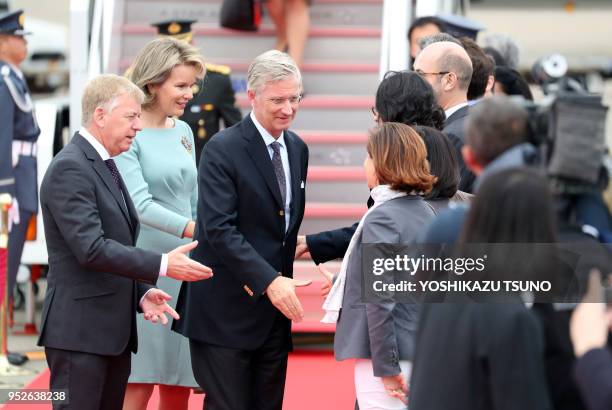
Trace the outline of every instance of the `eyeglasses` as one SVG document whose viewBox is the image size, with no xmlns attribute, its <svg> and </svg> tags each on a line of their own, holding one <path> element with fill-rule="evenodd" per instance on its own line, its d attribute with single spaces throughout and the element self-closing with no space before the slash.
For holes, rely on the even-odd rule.
<svg viewBox="0 0 612 410">
<path fill-rule="evenodd" d="M 450 73 L 450 71 L 434 72 L 428 73 L 421 70 L 415 70 L 415 71 L 419 76 L 423 77 L 429 75 L 445 75 Z"/>
<path fill-rule="evenodd" d="M 285 98 L 281 97 L 276 97 L 268 98 L 268 101 L 277 106 L 284 105 L 287 100 L 291 105 L 292 105 L 296 104 L 300 102 L 303 96 L 300 94 L 301 95 L 297 95 Z"/>
</svg>

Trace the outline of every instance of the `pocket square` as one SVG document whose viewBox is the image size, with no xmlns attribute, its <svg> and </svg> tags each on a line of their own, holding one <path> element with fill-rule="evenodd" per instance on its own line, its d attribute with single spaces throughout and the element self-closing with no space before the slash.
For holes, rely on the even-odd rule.
<svg viewBox="0 0 612 410">
<path fill-rule="evenodd" d="M 305 184 L 303 180 L 301 182 L 300 188 L 303 189 L 305 188 Z"/>
</svg>

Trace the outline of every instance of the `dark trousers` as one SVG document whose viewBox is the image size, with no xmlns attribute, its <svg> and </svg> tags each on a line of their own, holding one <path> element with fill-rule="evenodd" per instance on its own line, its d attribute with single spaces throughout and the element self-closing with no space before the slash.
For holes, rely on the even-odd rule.
<svg viewBox="0 0 612 410">
<path fill-rule="evenodd" d="M 12 299 L 18 270 L 21 261 L 28 225 L 33 213 L 20 210 L 20 223 L 12 226 L 11 231 L 9 234 L 8 249 L 8 265 L 7 269 L 8 275 L 8 291 L 9 299 Z"/>
<path fill-rule="evenodd" d="M 241 350 L 212 345 L 190 339 L 190 346 L 192 365 L 195 378 L 205 394 L 204 409 L 209 410 L 282 410 L 288 355 L 288 347 L 286 330 L 281 321 L 277 321 L 265 342 L 261 347 L 255 350 Z"/>
<path fill-rule="evenodd" d="M 127 382 L 131 368 L 131 358 L 129 349 L 117 356 L 107 356 L 50 348 L 45 348 L 46 358 L 51 372 L 50 389 L 65 389 L 68 393 L 68 403 L 53 403 L 53 410 L 65 409 L 86 410 L 122 410 Z"/>
</svg>

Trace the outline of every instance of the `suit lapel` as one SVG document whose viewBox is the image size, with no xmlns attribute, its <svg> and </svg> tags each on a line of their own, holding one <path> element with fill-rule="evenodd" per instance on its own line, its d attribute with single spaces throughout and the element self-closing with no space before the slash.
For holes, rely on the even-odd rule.
<svg viewBox="0 0 612 410">
<path fill-rule="evenodd" d="M 291 192 L 292 194 L 290 206 L 291 212 L 289 226 L 286 232 L 289 233 L 293 227 L 297 218 L 297 214 L 298 212 L 297 207 L 300 202 L 301 188 L 300 183 L 301 185 L 301 165 L 300 156 L 292 135 L 287 131 L 285 131 L 284 138 L 288 154 L 291 177 Z"/>
<path fill-rule="evenodd" d="M 73 140 L 84 152 L 89 160 L 92 161 L 92 165 L 94 169 L 111 193 L 118 204 L 131 229 L 134 229 L 130 216 L 126 207 L 126 203 L 131 200 L 128 198 L 124 199 L 111 174 L 108 168 L 97 152 L 95 150 L 79 133 L 76 133 Z M 123 189 L 125 189 L 125 185 L 123 185 Z M 124 192 L 128 192 L 126 189 Z"/>
<path fill-rule="evenodd" d="M 447 118 L 445 122 L 445 126 L 448 126 L 453 122 L 459 119 L 468 115 L 469 110 L 469 106 L 465 106 L 454 112 L 451 116 Z"/>
<path fill-rule="evenodd" d="M 268 150 L 261 136 L 249 116 L 242 122 L 243 133 L 248 141 L 246 149 L 247 148 L 248 153 L 264 180 L 268 188 L 272 194 L 278 206 L 283 209 L 282 199 L 278 182 L 276 178 Z"/>
</svg>

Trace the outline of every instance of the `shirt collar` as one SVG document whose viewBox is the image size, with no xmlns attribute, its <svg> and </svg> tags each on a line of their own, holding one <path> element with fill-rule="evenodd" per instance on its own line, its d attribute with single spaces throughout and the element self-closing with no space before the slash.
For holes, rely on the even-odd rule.
<svg viewBox="0 0 612 410">
<path fill-rule="evenodd" d="M 84 127 L 79 128 L 79 133 L 90 143 L 99 155 L 103 161 L 110 159 L 110 156 L 108 152 L 102 144 Z"/>
<path fill-rule="evenodd" d="M 251 110 L 250 116 L 255 126 L 259 132 L 263 139 L 266 146 L 268 146 L 275 141 L 279 143 L 283 147 L 285 146 L 284 139 L 284 130 L 278 139 L 274 138 L 259 122 L 256 118 L 253 112 Z"/>
<path fill-rule="evenodd" d="M 468 102 L 463 102 L 465 103 L 461 103 L 449 108 L 450 109 L 445 110 L 446 119 L 447 119 L 453 114 L 460 109 L 466 106 L 468 106 Z"/>
</svg>

